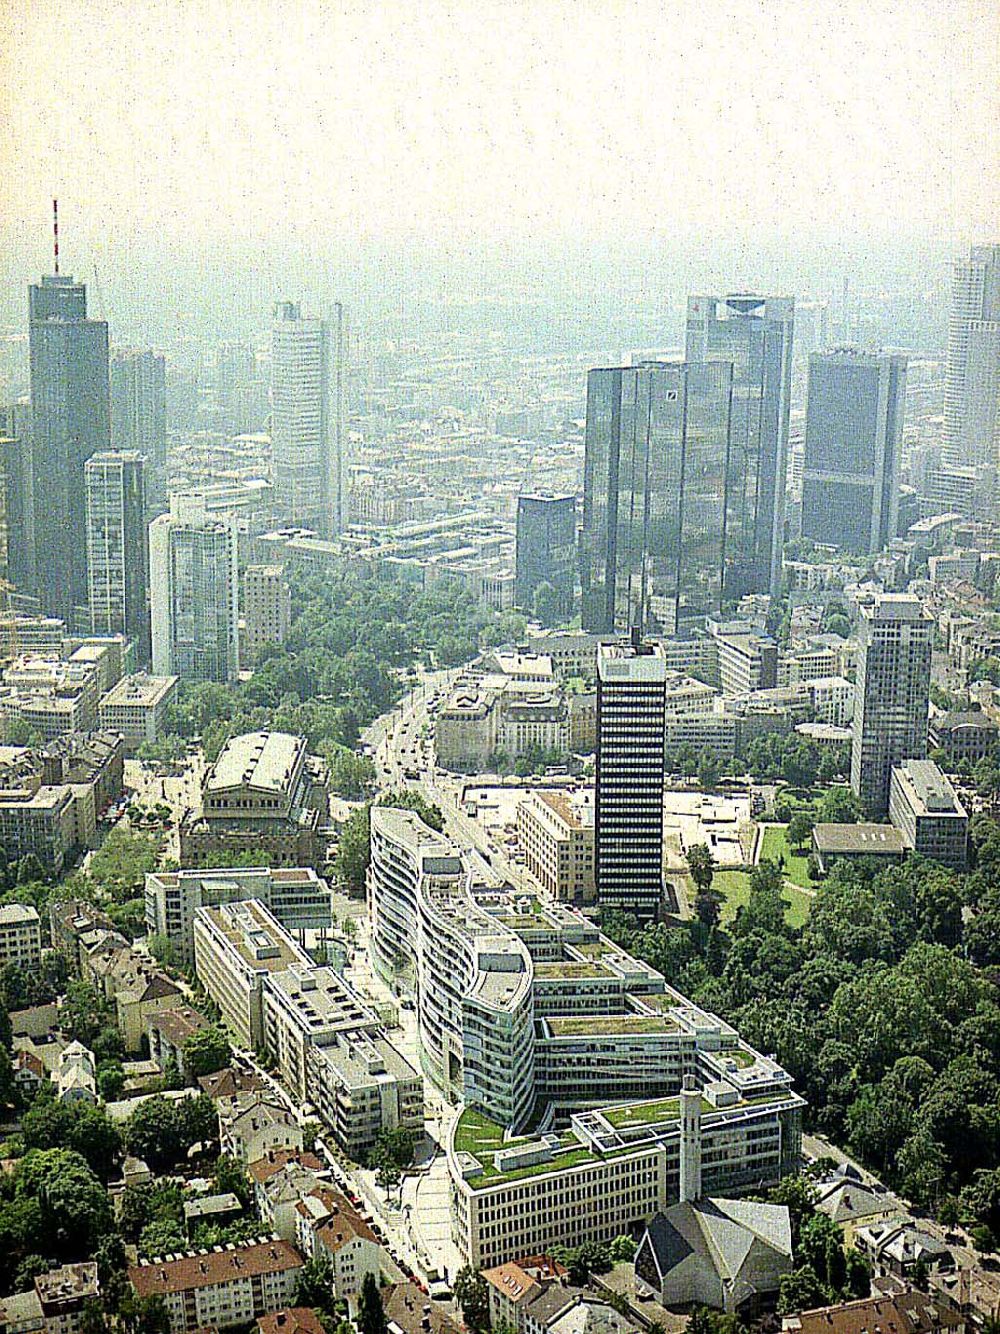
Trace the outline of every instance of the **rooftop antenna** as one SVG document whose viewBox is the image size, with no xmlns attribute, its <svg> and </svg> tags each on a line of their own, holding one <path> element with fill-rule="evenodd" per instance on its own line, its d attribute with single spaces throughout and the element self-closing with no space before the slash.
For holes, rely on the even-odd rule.
<svg viewBox="0 0 1000 1334">
<path fill-rule="evenodd" d="M 53 233 L 54 255 L 54 272 L 57 277 L 59 274 L 59 250 L 58 227 L 58 201 L 55 197 L 53 200 Z"/>
</svg>

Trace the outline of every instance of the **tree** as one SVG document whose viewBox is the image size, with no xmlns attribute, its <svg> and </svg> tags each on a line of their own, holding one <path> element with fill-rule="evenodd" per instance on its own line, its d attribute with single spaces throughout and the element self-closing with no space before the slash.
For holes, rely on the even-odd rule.
<svg viewBox="0 0 1000 1334">
<path fill-rule="evenodd" d="M 478 1334 L 489 1329 L 489 1290 L 485 1278 L 471 1266 L 465 1265 L 458 1271 L 453 1286 L 455 1297 L 461 1308 L 464 1319 L 470 1330 Z"/>
<path fill-rule="evenodd" d="M 414 1148 L 414 1135 L 410 1129 L 401 1126 L 391 1129 L 382 1129 L 376 1138 L 375 1145 L 369 1156 L 370 1165 L 377 1167 L 380 1162 L 388 1161 L 401 1170 L 412 1164 Z"/>
<path fill-rule="evenodd" d="M 819 812 L 821 823 L 857 823 L 862 817 L 862 808 L 860 802 L 849 788 L 842 786 L 834 786 L 827 790 L 821 798 Z"/>
<path fill-rule="evenodd" d="M 179 1159 L 182 1149 L 181 1131 L 174 1103 L 158 1095 L 138 1105 L 125 1124 L 124 1135 L 125 1145 L 129 1153 L 145 1160 L 154 1171 L 161 1171 L 174 1165 Z"/>
<path fill-rule="evenodd" d="M 295 1305 L 319 1310 L 333 1314 L 333 1273 L 330 1259 L 325 1255 L 320 1255 L 306 1261 L 298 1275 L 295 1292 Z"/>
<path fill-rule="evenodd" d="M 375 1181 L 377 1186 L 388 1193 L 401 1184 L 402 1175 L 398 1166 L 390 1158 L 383 1158 L 378 1162 Z"/>
<path fill-rule="evenodd" d="M 793 816 L 787 827 L 786 834 L 788 842 L 792 847 L 801 848 L 809 838 L 813 830 L 815 822 L 812 816 L 801 810 Z"/>
<path fill-rule="evenodd" d="M 330 784 L 331 790 L 339 796 L 349 800 L 359 800 L 367 796 L 374 786 L 377 774 L 374 763 L 369 756 L 358 754 L 342 746 L 328 747 Z"/>
<path fill-rule="evenodd" d="M 637 1248 L 636 1244 L 632 1237 L 624 1234 L 615 1238 L 610 1245 L 610 1257 L 614 1263 L 630 1262 L 634 1260 Z"/>
<path fill-rule="evenodd" d="M 157 1294 L 139 1298 L 130 1292 L 123 1301 L 120 1312 L 124 1334 L 171 1334 L 172 1325 L 169 1312 L 163 1298 Z"/>
<path fill-rule="evenodd" d="M 701 756 L 698 762 L 697 775 L 700 786 L 705 789 L 713 788 L 718 781 L 721 770 L 721 766 L 717 757 L 706 750 Z"/>
<path fill-rule="evenodd" d="M 366 1273 L 362 1282 L 358 1304 L 357 1323 L 360 1334 L 388 1334 L 388 1323 L 381 1298 L 377 1281 L 371 1273 Z"/>
<path fill-rule="evenodd" d="M 235 1158 L 222 1153 L 216 1160 L 214 1176 L 215 1189 L 217 1193 L 231 1193 L 237 1196 L 244 1207 L 249 1204 L 251 1197 L 249 1182 L 244 1166 Z"/>
<path fill-rule="evenodd" d="M 692 879 L 700 892 L 705 893 L 711 888 L 715 867 L 714 859 L 706 844 L 694 844 L 686 851 L 686 858 Z"/>
<path fill-rule="evenodd" d="M 229 1065 L 232 1057 L 232 1050 L 226 1034 L 216 1024 L 194 1032 L 185 1042 L 183 1047 L 184 1069 L 190 1080 L 194 1081 L 206 1075 L 215 1073 Z"/>
<path fill-rule="evenodd" d="M 341 829 L 337 845 L 334 867 L 336 878 L 352 897 L 360 897 L 364 894 L 365 878 L 370 857 L 370 824 L 368 807 L 352 812 Z"/>
<path fill-rule="evenodd" d="M 122 1157 L 121 1133 L 103 1108 L 77 1103 L 62 1103 L 51 1097 L 38 1096 L 22 1118 L 21 1127 L 26 1151 L 64 1147 L 78 1153 L 101 1180 L 109 1181 Z"/>
<path fill-rule="evenodd" d="M 100 1240 L 111 1227 L 111 1213 L 108 1198 L 103 1186 L 80 1155 L 70 1150 L 53 1148 L 30 1151 L 17 1167 L 14 1190 L 18 1197 L 36 1200 L 41 1210 L 41 1220 L 50 1253 L 64 1260 L 86 1259 L 94 1252 Z"/>
</svg>

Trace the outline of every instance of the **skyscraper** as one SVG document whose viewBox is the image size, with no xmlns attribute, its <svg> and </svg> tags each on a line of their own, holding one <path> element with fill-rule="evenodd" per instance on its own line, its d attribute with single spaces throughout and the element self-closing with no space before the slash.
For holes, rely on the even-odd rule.
<svg viewBox="0 0 1000 1334">
<path fill-rule="evenodd" d="M 111 396 L 111 432 L 112 446 L 115 451 L 137 451 L 147 459 L 147 492 L 162 499 L 166 497 L 167 457 L 165 357 L 151 350 L 119 350 L 112 355 L 110 370 Z"/>
<path fill-rule="evenodd" d="M 583 628 L 599 633 L 623 632 L 634 626 L 670 634 L 722 612 L 726 538 L 726 472 L 733 365 L 725 360 L 698 364 L 646 362 L 632 367 L 591 370 L 588 379 L 583 523 L 580 554 Z"/>
<path fill-rule="evenodd" d="M 339 533 L 343 519 L 343 389 L 344 319 L 342 306 L 334 306 L 332 321 L 303 317 L 297 304 L 285 301 L 276 305 L 272 336 L 272 464 L 275 501 L 282 520 L 314 526 L 323 534 Z"/>
<path fill-rule="evenodd" d="M 12 585 L 18 595 L 31 594 L 35 584 L 33 513 L 31 501 L 30 442 L 30 408 L 26 403 L 0 407 L 0 578 Z"/>
<path fill-rule="evenodd" d="M 993 468 L 1000 466 L 1000 244 L 972 246 L 969 260 L 958 261 L 954 267 L 949 327 L 943 441 L 949 464 Z"/>
<path fill-rule="evenodd" d="M 85 466 L 87 521 L 86 537 L 91 631 L 96 635 L 124 635 L 135 642 L 140 663 L 148 663 L 150 652 L 148 593 L 148 551 L 145 512 L 145 458 L 135 450 L 116 452 L 104 451 L 91 456 Z"/>
<path fill-rule="evenodd" d="M 855 690 L 851 767 L 851 785 L 869 817 L 882 818 L 887 813 L 892 767 L 907 759 L 921 759 L 927 756 L 929 686 L 934 623 L 917 598 L 907 594 L 887 594 L 879 596 L 873 606 L 862 607 L 859 654 Z"/>
<path fill-rule="evenodd" d="M 68 276 L 50 275 L 29 288 L 29 338 L 32 417 L 31 484 L 35 549 L 40 558 L 36 559 L 35 588 L 43 613 L 63 617 L 70 624 L 89 619 L 85 535 L 86 528 L 84 466 L 91 454 L 110 448 L 108 323 L 86 318 L 86 288 Z"/>
<path fill-rule="evenodd" d="M 201 495 L 172 494 L 170 511 L 154 520 L 149 530 L 152 661 L 155 675 L 177 675 L 193 681 L 234 680 L 238 669 L 238 537 L 235 519 L 211 516 Z"/>
<path fill-rule="evenodd" d="M 519 495 L 517 508 L 515 598 L 517 605 L 529 613 L 535 611 L 535 592 L 542 584 L 551 586 L 551 617 L 564 618 L 572 614 L 577 553 L 576 534 L 576 498 L 572 495 L 554 495 L 549 492 Z M 544 617 L 544 608 L 537 613 Z"/>
<path fill-rule="evenodd" d="M 739 293 L 723 297 L 693 296 L 687 301 L 686 358 L 689 364 L 723 359 L 733 363 L 732 401 L 726 491 L 726 595 L 737 601 L 745 593 L 776 593 L 780 588 L 793 350 L 794 299 Z"/>
<path fill-rule="evenodd" d="M 643 643 L 636 632 L 630 641 L 599 645 L 597 660 L 597 743 L 595 759 L 595 876 L 599 906 L 636 914 L 641 920 L 656 920 L 662 900 L 663 826 L 663 789 L 665 750 L 666 663 L 661 646 Z"/>
<path fill-rule="evenodd" d="M 897 534 L 898 480 L 906 384 L 906 356 L 884 355 L 847 348 L 812 355 L 809 364 L 801 527 L 803 537 L 859 554 L 877 553 Z"/>
</svg>

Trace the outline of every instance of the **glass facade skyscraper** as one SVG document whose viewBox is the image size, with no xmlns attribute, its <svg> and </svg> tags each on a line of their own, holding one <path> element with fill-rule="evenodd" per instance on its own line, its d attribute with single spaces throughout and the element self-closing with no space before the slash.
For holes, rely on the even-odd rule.
<svg viewBox="0 0 1000 1334">
<path fill-rule="evenodd" d="M 87 319 L 86 288 L 68 276 L 54 275 L 29 288 L 29 338 L 32 417 L 31 436 L 31 493 L 36 561 L 35 593 L 44 614 L 60 616 L 70 625 L 89 623 L 86 541 L 86 497 L 84 465 L 93 454 L 110 448 L 109 370 L 107 322 Z"/>
<path fill-rule="evenodd" d="M 685 354 L 688 364 L 717 360 L 730 361 L 733 367 L 732 403 L 726 486 L 726 539 L 725 592 L 732 601 L 747 593 L 775 593 L 780 589 L 793 348 L 794 299 L 740 293 L 723 297 L 693 296 L 688 299 Z"/>
<path fill-rule="evenodd" d="M 813 354 L 809 362 L 808 394 L 803 479 L 801 534 L 808 539 L 859 554 L 877 553 L 896 535 L 898 508 L 898 480 L 906 383 L 907 358 L 902 355 L 880 355 L 849 348 Z"/>
<path fill-rule="evenodd" d="M 592 370 L 588 377 L 583 529 L 580 542 L 583 628 L 599 633 L 615 633 L 639 626 L 644 632 L 672 634 L 722 612 L 726 533 L 726 475 L 733 365 L 722 360 L 698 364 L 647 362 L 631 367 Z"/>
<path fill-rule="evenodd" d="M 994 469 L 1000 466 L 1000 244 L 972 246 L 969 260 L 957 262 L 954 267 L 949 329 L 943 441 L 949 463 Z"/>
<path fill-rule="evenodd" d="M 576 496 L 569 494 L 533 493 L 518 496 L 516 525 L 515 602 L 528 613 L 536 613 L 535 593 L 543 584 L 551 587 L 550 610 L 556 617 L 565 618 L 572 614 L 577 560 L 576 525 Z M 546 609 L 542 608 L 537 614 L 543 615 Z"/>
</svg>

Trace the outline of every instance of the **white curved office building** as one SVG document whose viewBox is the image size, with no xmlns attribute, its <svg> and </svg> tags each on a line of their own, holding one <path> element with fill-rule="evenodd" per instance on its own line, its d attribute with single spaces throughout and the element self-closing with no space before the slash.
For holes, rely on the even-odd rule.
<svg viewBox="0 0 1000 1334">
<path fill-rule="evenodd" d="M 454 1099 L 479 1109 L 506 1125 L 519 1129 L 530 1115 L 535 1097 L 533 1019 L 532 957 L 521 939 L 478 905 L 472 890 L 478 876 L 488 883 L 489 868 L 476 857 L 465 856 L 412 812 L 374 807 L 371 813 L 371 861 L 368 877 L 372 964 L 390 982 L 401 971 L 412 970 L 420 1032 L 428 1075 Z"/>
</svg>

